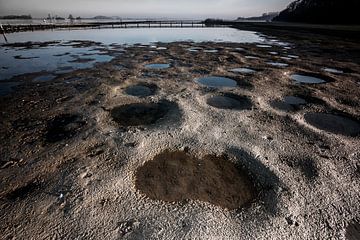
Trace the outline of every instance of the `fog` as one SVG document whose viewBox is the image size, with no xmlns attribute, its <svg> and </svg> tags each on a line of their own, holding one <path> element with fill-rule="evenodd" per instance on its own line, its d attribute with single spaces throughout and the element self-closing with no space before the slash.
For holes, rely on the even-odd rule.
<svg viewBox="0 0 360 240">
<path fill-rule="evenodd" d="M 0 0 L 0 15 L 21 14 L 30 14 L 34 17 L 41 17 L 46 16 L 49 12 L 53 15 L 66 16 L 71 13 L 75 16 L 89 17 L 97 15 L 128 17 L 149 17 L 186 18 L 199 19 L 211 17 L 230 19 L 242 16 L 246 17 L 259 15 L 265 12 L 279 11 L 286 7 L 292 0 L 180 0 L 88 0 Z"/>
</svg>

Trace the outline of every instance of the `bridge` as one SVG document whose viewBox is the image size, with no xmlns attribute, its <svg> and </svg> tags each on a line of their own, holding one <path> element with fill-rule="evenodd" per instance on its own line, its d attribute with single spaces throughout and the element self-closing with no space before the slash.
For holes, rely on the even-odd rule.
<svg viewBox="0 0 360 240">
<path fill-rule="evenodd" d="M 105 22 L 83 23 L 77 23 L 69 24 L 71 23 L 61 24 L 18 24 L 14 25 L 10 24 L 4 25 L 0 29 L 0 34 L 7 33 L 21 32 L 32 31 L 44 30 L 65 29 L 83 29 L 90 28 L 88 29 L 117 28 L 196 28 L 211 27 L 215 27 L 215 25 L 208 25 L 203 21 L 180 21 L 171 20 L 167 21 L 115 21 Z"/>
</svg>

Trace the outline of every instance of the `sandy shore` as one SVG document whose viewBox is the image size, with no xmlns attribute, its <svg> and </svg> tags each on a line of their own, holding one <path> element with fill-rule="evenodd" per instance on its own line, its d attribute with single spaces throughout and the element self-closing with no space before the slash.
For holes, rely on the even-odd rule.
<svg viewBox="0 0 360 240">
<path fill-rule="evenodd" d="M 254 44 L 216 43 L 158 43 L 159 50 L 146 46 L 130 46 L 119 52 L 124 46 L 113 46 L 107 53 L 116 57 L 111 62 L 99 64 L 92 68 L 59 75 L 54 81 L 34 82 L 35 74 L 24 75 L 15 80 L 22 82 L 11 95 L 2 97 L 0 103 L 1 178 L 0 189 L 0 230 L 2 239 L 239 239 L 355 239 L 359 236 L 360 188 L 360 141 L 358 124 L 360 120 L 360 56 L 358 42 L 317 35 L 295 37 L 282 32 L 278 37 L 292 45 L 267 47 Z M 166 151 L 180 152 L 179 159 L 189 156 L 188 165 L 180 170 L 180 176 L 191 168 L 195 176 L 190 183 L 177 176 L 179 163 L 165 168 L 161 162 L 137 174 L 144 165 Z M 237 87 L 208 88 L 194 80 L 205 76 L 221 76 L 235 80 Z M 322 84 L 299 84 L 289 78 L 295 73 L 307 74 L 327 80 Z M 208 182 L 202 173 L 201 160 L 209 173 L 215 176 L 210 180 L 234 187 L 208 188 Z M 302 104 L 288 104 L 283 101 L 284 96 L 296 96 L 306 101 Z M 128 87 L 134 85 L 146 86 L 139 90 L 144 96 L 130 96 Z M 226 101 L 208 101 L 215 96 L 234 97 L 236 101 L 230 104 Z M 166 63 L 171 67 L 164 69 L 148 69 L 145 64 Z M 232 197 L 238 183 L 245 184 L 234 205 Z M 190 199 L 182 199 L 174 192 L 179 184 Z M 242 67 L 251 68 L 257 72 L 246 74 L 229 70 Z M 125 113 L 115 108 L 139 103 L 140 108 L 133 108 Z M 339 116 L 349 122 L 346 127 L 330 116 Z M 223 205 L 218 191 L 229 195 Z M 171 166 L 175 177 L 163 176 Z M 272 66 L 269 62 L 287 63 L 286 67 Z M 323 71 L 324 67 L 338 69 L 341 73 Z M 134 120 L 132 113 L 137 111 L 143 118 Z M 227 161 L 223 169 L 218 161 Z M 240 105 L 247 98 L 246 107 Z M 243 174 L 238 177 L 235 168 Z M 190 188 L 197 184 L 204 187 Z M 164 107 L 156 107 L 165 101 Z"/>
</svg>

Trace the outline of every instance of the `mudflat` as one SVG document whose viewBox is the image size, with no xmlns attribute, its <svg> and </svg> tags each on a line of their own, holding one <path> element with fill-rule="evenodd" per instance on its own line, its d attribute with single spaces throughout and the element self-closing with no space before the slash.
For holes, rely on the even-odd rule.
<svg viewBox="0 0 360 240">
<path fill-rule="evenodd" d="M 301 36 L 289 31 L 266 31 L 267 47 L 258 47 L 256 43 L 175 42 L 171 43 L 156 43 L 157 47 L 139 45 L 102 47 L 101 51 L 112 57 L 109 62 L 96 63 L 92 68 L 74 70 L 63 73 L 48 72 L 56 77 L 52 80 L 35 81 L 40 74 L 26 74 L 12 78 L 15 84 L 11 93 L 0 97 L 0 230 L 2 239 L 45 239 L 49 238 L 68 239 L 285 239 L 355 239 L 359 235 L 360 191 L 360 138 L 359 134 L 360 110 L 360 60 L 359 43 L 354 40 L 315 34 Z M 221 77 L 237 82 L 229 86 L 206 86 L 196 81 L 205 77 Z M 294 73 L 324 79 L 315 83 L 293 80 Z M 232 71 L 236 68 L 248 68 L 256 70 L 250 74 Z M 147 64 L 169 64 L 167 68 L 147 68 Z M 78 45 L 97 46 L 95 42 L 77 42 Z M 287 65 L 268 64 L 268 62 L 282 63 Z M 330 72 L 323 68 L 340 70 Z"/>
</svg>

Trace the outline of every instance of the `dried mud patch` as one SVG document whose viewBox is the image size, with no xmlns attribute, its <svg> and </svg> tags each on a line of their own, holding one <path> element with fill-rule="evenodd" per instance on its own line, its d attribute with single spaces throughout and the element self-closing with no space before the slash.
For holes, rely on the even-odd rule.
<svg viewBox="0 0 360 240">
<path fill-rule="evenodd" d="M 206 100 L 207 104 L 213 107 L 220 109 L 245 110 L 247 110 L 252 108 L 252 104 L 251 100 L 247 97 L 245 96 L 241 96 L 233 94 L 222 94 L 224 95 L 219 95 L 211 97 Z"/>
<path fill-rule="evenodd" d="M 150 125 L 155 123 L 166 116 L 171 110 L 178 109 L 177 104 L 164 100 L 156 103 L 152 102 L 148 103 L 136 103 L 124 105 L 113 108 L 110 112 L 112 119 L 120 126 L 135 126 Z"/>
<path fill-rule="evenodd" d="M 211 155 L 207 155 L 199 159 L 187 153 L 179 151 L 166 151 L 156 156 L 153 160 L 147 162 L 136 171 L 136 188 L 151 199 L 169 202 L 188 200 L 198 200 L 206 202 L 229 209 L 236 209 L 252 201 L 257 195 L 257 191 L 246 172 L 237 167 L 224 156 L 219 157 Z"/>
<path fill-rule="evenodd" d="M 40 182 L 34 181 L 33 182 L 29 182 L 8 192 L 4 197 L 6 200 L 13 201 L 24 199 L 33 192 L 37 190 L 40 186 L 41 185 Z"/>
<path fill-rule="evenodd" d="M 72 114 L 62 114 L 57 116 L 53 119 L 49 121 L 48 120 L 46 131 L 46 133 L 44 137 L 45 138 L 45 142 L 49 143 L 53 143 L 72 138 L 74 136 L 75 136 L 86 123 L 82 118 L 80 115 Z"/>
<path fill-rule="evenodd" d="M 354 137 L 359 135 L 360 133 L 360 124 L 359 122 L 346 117 L 332 114 L 324 113 L 306 113 L 304 116 L 305 121 L 309 124 L 318 129 L 326 131 L 331 133 Z"/>
</svg>

